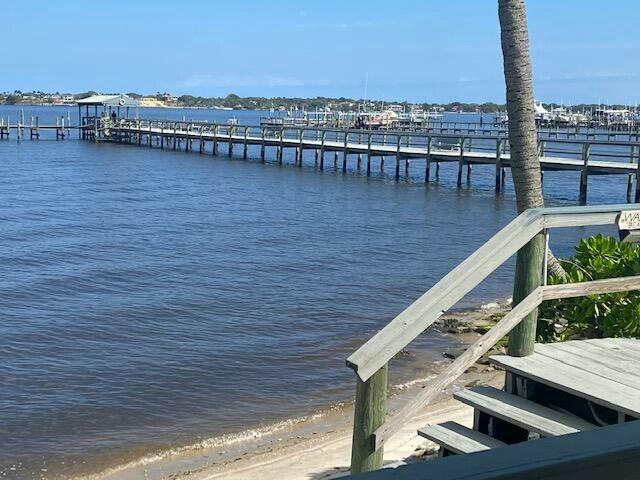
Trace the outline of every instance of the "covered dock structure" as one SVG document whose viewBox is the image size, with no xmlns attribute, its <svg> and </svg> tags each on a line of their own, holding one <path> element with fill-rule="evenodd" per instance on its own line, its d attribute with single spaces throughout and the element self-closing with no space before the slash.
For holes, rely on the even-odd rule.
<svg viewBox="0 0 640 480">
<path fill-rule="evenodd" d="M 96 94 L 77 101 L 79 122 L 81 127 L 78 132 L 83 132 L 83 126 L 88 125 L 93 125 L 93 118 L 109 116 L 111 118 L 129 118 L 130 109 L 139 107 L 139 101 L 131 96 L 124 94 Z M 84 116 L 82 110 L 83 106 L 85 109 Z M 93 111 L 90 110 L 93 106 Z"/>
</svg>

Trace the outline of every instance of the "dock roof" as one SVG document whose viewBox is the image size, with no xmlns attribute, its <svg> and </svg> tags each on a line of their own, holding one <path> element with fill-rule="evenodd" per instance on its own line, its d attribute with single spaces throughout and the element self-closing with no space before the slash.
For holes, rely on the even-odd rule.
<svg viewBox="0 0 640 480">
<path fill-rule="evenodd" d="M 139 101 L 125 94 L 120 94 L 118 95 L 95 95 L 76 101 L 77 105 L 82 106 L 97 106 L 120 107 L 139 107 Z"/>
</svg>

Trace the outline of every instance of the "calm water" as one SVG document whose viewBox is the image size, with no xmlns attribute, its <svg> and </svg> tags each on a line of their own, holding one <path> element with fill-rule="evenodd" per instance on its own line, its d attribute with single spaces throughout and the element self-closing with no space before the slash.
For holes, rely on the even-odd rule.
<svg viewBox="0 0 640 480">
<path fill-rule="evenodd" d="M 353 375 L 343 364 L 349 353 L 515 216 L 515 205 L 510 188 L 504 196 L 493 196 L 493 168 L 475 168 L 471 186 L 456 190 L 454 167 L 443 166 L 439 183 L 421 184 L 422 166 L 415 166 L 415 180 L 394 181 L 380 172 L 368 179 L 350 165 L 349 172 L 315 170 L 310 152 L 305 169 L 273 164 L 116 145 L 96 145 L 88 142 L 44 140 L 18 144 L 13 140 L 0 142 L 0 297 L 2 302 L 0 336 L 0 470 L 8 478 L 52 477 L 93 471 L 152 452 L 314 411 L 350 397 L 354 389 Z M 499 270 L 463 303 L 470 306 L 509 296 L 511 265 Z M 578 174 L 547 174 L 545 188 L 551 204 L 576 203 Z M 590 179 L 590 203 L 624 202 L 625 179 Z M 411 351 L 434 359 L 452 340 L 434 333 L 412 343 Z M 153 117 L 227 118 L 231 112 L 153 110 L 141 113 Z M 399 383 L 427 367 L 404 360 L 393 372 L 393 382 Z M 566 232 L 553 237 L 562 255 L 578 232 Z M 25 114 L 51 118 L 65 109 L 27 108 Z M 240 121 L 255 122 L 261 113 L 242 111 Z M 17 118 L 17 109 L 3 108 L 0 116 Z"/>
</svg>

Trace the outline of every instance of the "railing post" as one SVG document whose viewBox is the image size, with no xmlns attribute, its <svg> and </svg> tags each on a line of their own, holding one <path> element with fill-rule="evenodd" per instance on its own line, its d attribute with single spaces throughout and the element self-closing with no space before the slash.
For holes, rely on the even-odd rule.
<svg viewBox="0 0 640 480">
<path fill-rule="evenodd" d="M 244 126 L 244 134 L 243 153 L 243 159 L 247 160 L 248 156 L 248 126 Z"/>
<path fill-rule="evenodd" d="M 262 125 L 261 130 L 261 141 L 260 158 L 262 162 L 265 162 L 265 135 L 266 127 Z"/>
<path fill-rule="evenodd" d="M 428 183 L 430 180 L 431 158 L 432 138 L 430 134 L 427 138 L 427 155 L 425 165 L 425 183 Z"/>
<path fill-rule="evenodd" d="M 213 149 L 212 153 L 215 157 L 218 153 L 218 128 L 218 124 L 213 125 Z"/>
<path fill-rule="evenodd" d="M 346 173 L 347 165 L 348 148 L 349 128 L 345 129 L 345 135 L 344 139 L 343 154 L 342 171 Z"/>
<path fill-rule="evenodd" d="M 386 409 L 387 377 L 388 368 L 386 364 L 370 377 L 367 381 L 363 381 L 357 376 L 356 396 L 354 414 L 353 437 L 351 460 L 351 474 L 376 470 L 382 467 L 383 461 L 383 448 L 376 450 L 373 434 L 384 422 Z"/>
<path fill-rule="evenodd" d="M 587 143 L 583 144 L 582 155 L 583 163 L 583 167 L 581 173 L 580 184 L 579 201 L 582 205 L 586 204 L 587 197 L 588 175 L 588 165 L 590 153 L 590 145 L 587 141 Z"/>
<path fill-rule="evenodd" d="M 368 133 L 367 144 L 367 176 L 370 176 L 371 172 L 371 157 L 372 137 L 372 133 L 370 132 Z"/>
<path fill-rule="evenodd" d="M 401 141 L 402 137 L 399 133 L 397 137 L 396 154 L 396 158 L 395 177 L 395 181 L 399 180 L 400 174 L 400 169 L 401 147 Z"/>
<path fill-rule="evenodd" d="M 639 150 L 639 157 L 637 162 L 636 181 L 635 199 L 635 203 L 640 203 L 640 148 Z"/>
<path fill-rule="evenodd" d="M 460 187 L 462 186 L 462 177 L 464 162 L 464 152 L 465 154 L 464 146 L 465 138 L 461 135 L 460 142 L 460 151 L 458 163 L 457 186 Z"/>
<path fill-rule="evenodd" d="M 320 159 L 320 170 L 322 171 L 324 167 L 325 149 L 326 130 L 325 132 L 323 129 L 321 136 L 321 140 Z"/>
<path fill-rule="evenodd" d="M 502 139 L 497 137 L 496 144 L 496 148 L 495 181 L 495 191 L 496 193 L 500 192 L 501 188 L 502 164 L 502 157 L 501 159 L 502 151 Z"/>
<path fill-rule="evenodd" d="M 299 167 L 302 167 L 303 159 L 303 150 L 304 134 L 305 128 L 301 126 L 300 131 L 299 143 L 298 154 L 298 162 Z"/>
<path fill-rule="evenodd" d="M 542 284 L 543 263 L 545 256 L 545 236 L 541 231 L 519 250 L 517 254 L 513 296 L 513 306 L 515 306 Z M 510 332 L 508 343 L 508 355 L 521 357 L 532 354 L 534 349 L 538 314 L 538 310 L 534 309 Z"/>
</svg>

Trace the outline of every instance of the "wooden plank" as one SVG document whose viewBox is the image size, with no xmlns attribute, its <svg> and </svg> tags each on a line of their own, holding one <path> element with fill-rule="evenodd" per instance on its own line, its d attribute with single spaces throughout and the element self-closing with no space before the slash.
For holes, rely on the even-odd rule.
<svg viewBox="0 0 640 480">
<path fill-rule="evenodd" d="M 598 428 L 569 435 L 548 438 L 506 446 L 498 449 L 492 449 L 470 455 L 455 455 L 432 461 L 419 461 L 393 468 L 384 469 L 353 477 L 362 480 L 551 480 L 599 480 L 610 478 L 617 480 L 636 480 L 640 469 L 640 422 L 630 422 L 621 424 Z"/>
<path fill-rule="evenodd" d="M 637 362 L 640 361 L 640 354 L 635 358 L 628 355 L 622 352 L 618 349 L 607 348 L 606 344 L 601 345 L 587 341 L 575 341 L 560 342 L 553 345 L 556 349 L 573 353 L 603 364 L 610 368 L 620 372 L 634 372 L 637 368 Z"/>
<path fill-rule="evenodd" d="M 366 379 L 385 364 L 404 347 L 420 334 L 444 312 L 456 303 L 499 266 L 516 252 L 540 231 L 543 222 L 540 210 L 530 210 L 519 216 L 494 236 L 401 313 L 347 359 L 347 365 L 356 370 L 361 379 Z"/>
<path fill-rule="evenodd" d="M 620 355 L 624 355 L 626 358 L 635 360 L 640 362 L 640 353 L 634 349 L 630 348 L 625 348 L 625 346 L 619 342 L 620 339 L 603 338 L 605 339 L 595 339 L 583 340 L 583 341 L 591 344 L 595 347 L 601 348 L 606 350 L 612 353 L 616 353 Z"/>
<path fill-rule="evenodd" d="M 502 319 L 437 376 L 433 379 L 419 392 L 395 415 L 374 432 L 376 449 L 380 447 L 391 437 L 419 410 L 429 402 L 445 388 L 453 382 L 484 354 L 491 348 L 528 314 L 541 303 L 542 292 L 539 287 L 515 307 Z"/>
<path fill-rule="evenodd" d="M 617 216 L 621 211 L 634 210 L 640 208 L 639 204 L 619 204 L 617 205 L 585 206 L 563 207 L 553 207 L 543 209 L 544 215 L 544 222 L 545 228 L 569 227 L 610 224 L 614 224 Z"/>
<path fill-rule="evenodd" d="M 608 344 L 614 344 L 619 347 L 625 349 L 629 349 L 640 352 L 640 341 L 636 339 L 626 338 L 609 338 L 607 339 L 600 339 L 602 340 L 606 340 Z"/>
<path fill-rule="evenodd" d="M 519 375 L 586 399 L 614 410 L 623 412 L 635 417 L 640 417 L 640 391 L 594 374 L 562 363 L 536 353 L 526 357 L 513 357 L 502 355 L 489 357 L 492 363 Z"/>
<path fill-rule="evenodd" d="M 555 344 L 538 344 L 535 348 L 536 353 L 563 363 L 586 371 L 599 376 L 636 389 L 640 389 L 640 376 L 635 374 L 636 370 L 635 368 L 629 372 L 622 372 L 618 369 L 611 368 L 605 364 L 606 353 L 600 358 L 594 359 L 563 349 L 555 348 Z"/>
<path fill-rule="evenodd" d="M 594 428 L 594 425 L 576 416 L 560 412 L 515 395 L 490 387 L 479 387 L 454 393 L 455 398 L 467 404 L 492 416 L 508 422 L 531 432 L 536 432 L 543 436 L 551 436 L 564 435 Z"/>
<path fill-rule="evenodd" d="M 606 279 L 587 282 L 564 284 L 543 287 L 543 299 L 548 300 L 586 296 L 594 294 L 600 294 L 620 292 L 640 289 L 640 276 L 625 277 Z"/>
<path fill-rule="evenodd" d="M 426 427 L 418 430 L 418 435 L 434 442 L 452 452 L 460 454 L 469 454 L 505 446 L 505 443 L 482 433 L 475 431 L 455 422 L 445 422 L 445 423 Z"/>
</svg>

